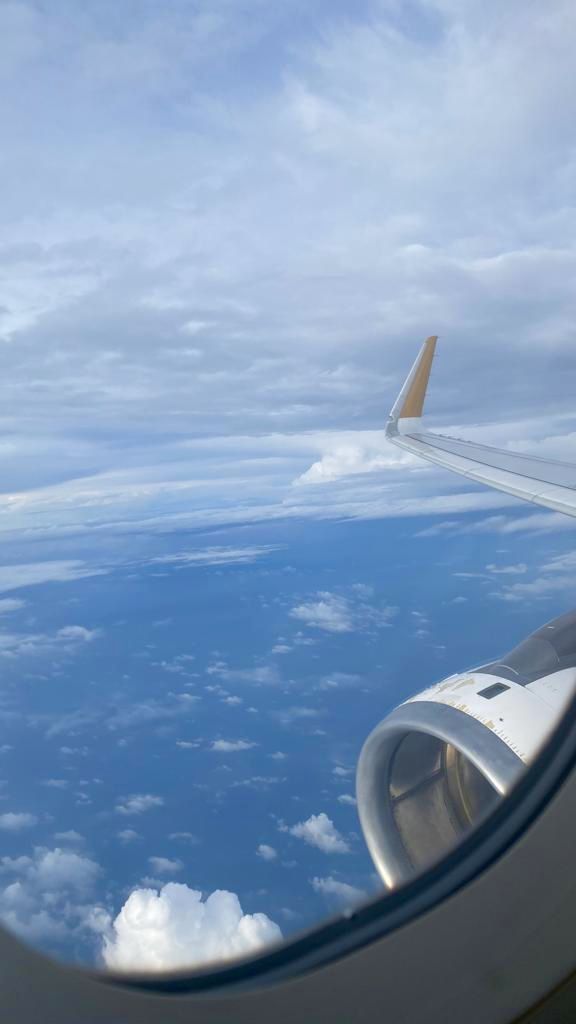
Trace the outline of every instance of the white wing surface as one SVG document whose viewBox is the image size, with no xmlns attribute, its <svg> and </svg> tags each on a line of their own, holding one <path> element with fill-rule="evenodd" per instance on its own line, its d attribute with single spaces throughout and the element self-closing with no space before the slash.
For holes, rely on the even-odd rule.
<svg viewBox="0 0 576 1024">
<path fill-rule="evenodd" d="M 529 456 L 426 431 L 422 418 L 424 402 L 438 337 L 432 336 L 426 340 L 391 411 L 386 428 L 386 435 L 391 442 L 423 458 L 469 478 L 533 503 L 576 517 L 576 464 Z"/>
</svg>

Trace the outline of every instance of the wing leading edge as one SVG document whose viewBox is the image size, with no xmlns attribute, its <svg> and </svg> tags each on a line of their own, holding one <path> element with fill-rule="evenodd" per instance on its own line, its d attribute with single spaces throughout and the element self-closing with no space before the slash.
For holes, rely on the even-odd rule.
<svg viewBox="0 0 576 1024">
<path fill-rule="evenodd" d="M 438 337 L 432 336 L 425 341 L 390 413 L 386 428 L 386 436 L 393 443 L 428 461 L 472 479 L 535 504 L 576 517 L 576 464 L 528 456 L 426 431 L 422 418 L 425 398 Z"/>
</svg>

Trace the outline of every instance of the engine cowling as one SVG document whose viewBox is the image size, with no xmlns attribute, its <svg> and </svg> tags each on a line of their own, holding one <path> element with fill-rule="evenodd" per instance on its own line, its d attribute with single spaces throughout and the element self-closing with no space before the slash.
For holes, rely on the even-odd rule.
<svg viewBox="0 0 576 1024">
<path fill-rule="evenodd" d="M 379 873 L 387 887 L 393 889 L 441 857 L 492 810 L 496 803 L 510 792 L 526 765 L 532 763 L 576 691 L 576 612 L 572 612 L 540 628 L 502 659 L 464 673 L 453 675 L 418 694 L 395 709 L 373 730 L 363 746 L 357 769 L 358 810 L 366 842 Z"/>
</svg>

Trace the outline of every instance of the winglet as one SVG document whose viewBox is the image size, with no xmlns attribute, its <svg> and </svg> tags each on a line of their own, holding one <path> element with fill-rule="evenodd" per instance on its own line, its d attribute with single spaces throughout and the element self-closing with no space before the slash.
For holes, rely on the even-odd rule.
<svg viewBox="0 0 576 1024">
<path fill-rule="evenodd" d="M 426 393 L 437 341 L 437 336 L 430 336 L 424 343 L 390 413 L 386 429 L 386 435 L 390 437 L 399 433 L 400 420 L 419 420 L 422 415 Z"/>
</svg>

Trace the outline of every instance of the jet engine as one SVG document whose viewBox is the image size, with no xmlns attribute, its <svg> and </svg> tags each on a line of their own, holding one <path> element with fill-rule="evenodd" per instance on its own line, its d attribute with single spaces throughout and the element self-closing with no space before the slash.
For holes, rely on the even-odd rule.
<svg viewBox="0 0 576 1024">
<path fill-rule="evenodd" d="M 358 810 L 367 845 L 381 878 L 389 889 L 396 888 L 455 846 L 468 831 L 486 817 L 498 801 L 509 793 L 527 765 L 533 761 L 576 691 L 576 610 L 543 626 L 498 661 L 447 678 L 398 706 L 374 729 L 363 746 L 357 769 Z"/>
</svg>

